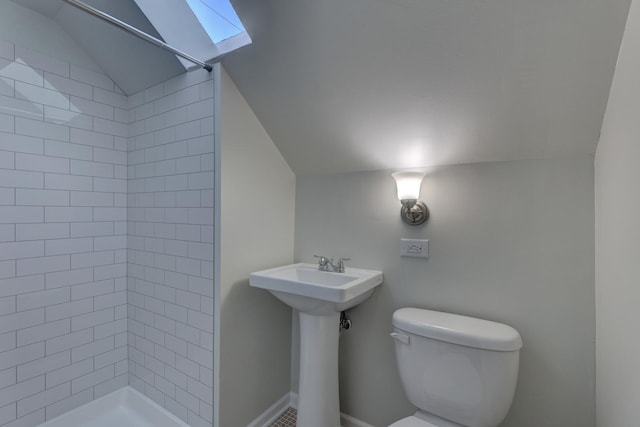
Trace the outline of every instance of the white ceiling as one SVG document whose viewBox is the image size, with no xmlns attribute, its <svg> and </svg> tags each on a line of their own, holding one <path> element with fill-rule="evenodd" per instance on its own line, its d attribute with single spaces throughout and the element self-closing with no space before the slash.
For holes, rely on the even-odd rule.
<svg viewBox="0 0 640 427">
<path fill-rule="evenodd" d="M 223 64 L 296 174 L 315 174 L 435 165 L 594 154 L 630 0 L 378 0 L 234 0 L 234 4 L 254 43 L 224 58 Z"/>
<path fill-rule="evenodd" d="M 296 174 L 317 174 L 463 163 L 587 155 L 595 151 L 630 0 L 232 0 L 254 43 L 229 55 L 222 61 L 225 67 Z M 13 0 L 47 15 L 60 24 L 128 95 L 185 71 L 174 55 L 150 45 L 57 0 Z M 148 32 L 157 34 L 133 0 L 86 0 L 93 5 Z"/>
</svg>

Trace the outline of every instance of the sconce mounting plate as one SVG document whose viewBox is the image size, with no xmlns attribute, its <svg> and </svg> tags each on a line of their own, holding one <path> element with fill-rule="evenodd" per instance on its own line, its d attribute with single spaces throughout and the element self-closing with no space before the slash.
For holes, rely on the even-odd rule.
<svg viewBox="0 0 640 427">
<path fill-rule="evenodd" d="M 429 211 L 425 203 L 421 200 L 417 200 L 412 206 L 407 205 L 403 202 L 400 213 L 402 220 L 406 223 L 410 225 L 418 225 L 422 224 L 428 220 L 429 216 Z"/>
</svg>

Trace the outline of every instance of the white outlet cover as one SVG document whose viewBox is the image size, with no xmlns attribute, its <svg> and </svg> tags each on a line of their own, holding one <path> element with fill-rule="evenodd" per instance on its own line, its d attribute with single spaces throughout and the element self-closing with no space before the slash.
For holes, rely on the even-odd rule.
<svg viewBox="0 0 640 427">
<path fill-rule="evenodd" d="M 428 253 L 429 241 L 426 239 L 401 239 L 400 252 L 402 257 L 428 258 Z"/>
</svg>

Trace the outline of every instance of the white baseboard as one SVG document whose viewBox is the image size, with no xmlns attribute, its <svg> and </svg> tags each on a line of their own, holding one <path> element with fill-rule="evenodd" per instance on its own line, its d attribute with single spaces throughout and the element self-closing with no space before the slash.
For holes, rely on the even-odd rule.
<svg viewBox="0 0 640 427">
<path fill-rule="evenodd" d="M 287 393 L 280 399 L 272 405 L 246 427 L 267 427 L 277 420 L 291 405 L 292 399 L 293 401 L 292 394 L 294 393 Z M 296 396 L 296 402 L 297 400 L 297 394 Z"/>
</svg>

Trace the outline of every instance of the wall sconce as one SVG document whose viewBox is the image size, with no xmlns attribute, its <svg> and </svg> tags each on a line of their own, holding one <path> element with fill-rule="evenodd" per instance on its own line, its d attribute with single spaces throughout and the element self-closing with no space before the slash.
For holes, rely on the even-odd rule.
<svg viewBox="0 0 640 427">
<path fill-rule="evenodd" d="M 424 174 L 419 172 L 398 172 L 391 175 L 396 180 L 398 198 L 401 202 L 401 217 L 404 222 L 410 225 L 419 225 L 424 223 L 429 217 L 429 211 L 425 203 L 419 199 L 421 185 Z"/>
</svg>

